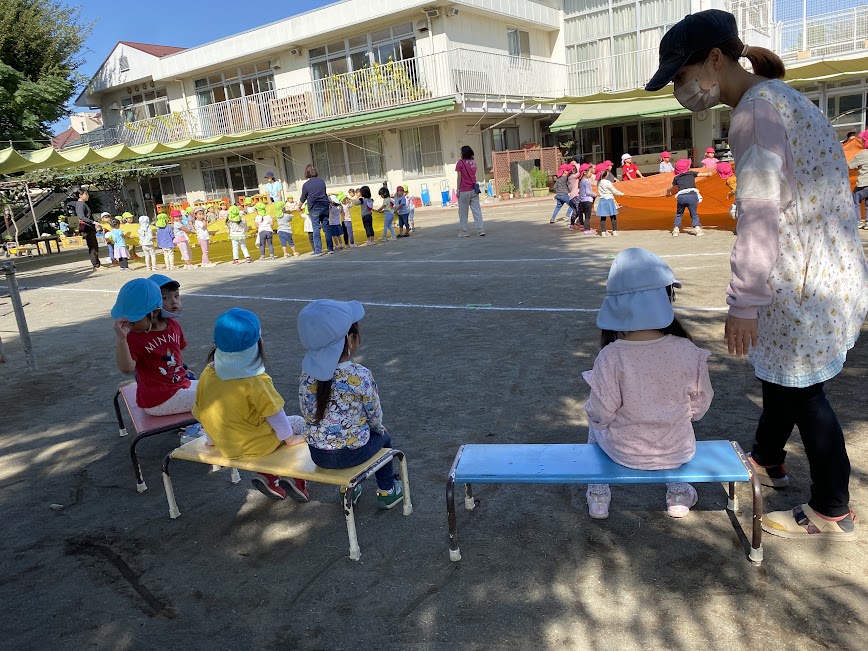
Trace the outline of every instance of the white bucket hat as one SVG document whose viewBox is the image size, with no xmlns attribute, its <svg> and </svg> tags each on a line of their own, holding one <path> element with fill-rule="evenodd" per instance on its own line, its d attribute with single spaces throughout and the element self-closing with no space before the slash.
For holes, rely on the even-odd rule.
<svg viewBox="0 0 868 651">
<path fill-rule="evenodd" d="M 344 349 L 345 340 L 351 326 L 363 318 L 365 313 L 363 306 L 357 301 L 344 302 L 327 299 L 322 299 L 313 302 L 304 307 L 299 314 L 297 324 L 301 344 L 307 351 L 302 363 L 302 370 L 319 381 L 331 380 Z"/>
<path fill-rule="evenodd" d="M 673 286 L 679 289 L 682 285 L 675 278 L 671 269 L 661 258 L 647 250 L 639 248 L 628 248 L 619 253 L 611 266 L 607 282 L 607 295 L 598 313 L 596 324 L 602 329 L 622 332 L 661 329 L 670 325 L 674 319 L 674 313 L 666 287 Z"/>
<path fill-rule="evenodd" d="M 631 154 L 627 153 L 625 153 L 621 156 L 621 160 L 622 164 L 627 160 L 633 159 L 632 158 Z"/>
</svg>

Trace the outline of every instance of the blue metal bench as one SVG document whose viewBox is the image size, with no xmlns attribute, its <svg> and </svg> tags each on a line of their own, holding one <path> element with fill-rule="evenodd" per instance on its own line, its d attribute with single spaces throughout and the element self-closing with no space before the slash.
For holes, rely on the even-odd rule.
<svg viewBox="0 0 868 651">
<path fill-rule="evenodd" d="M 751 562 L 760 563 L 763 557 L 761 524 L 763 508 L 761 485 L 739 443 L 728 441 L 699 441 L 694 459 L 676 469 L 651 471 L 635 470 L 615 463 L 595 444 L 467 444 L 459 448 L 447 480 L 447 504 L 451 560 L 458 561 L 461 557 L 457 539 L 457 524 L 454 495 L 455 483 L 465 483 L 465 508 L 471 511 L 475 506 L 472 491 L 472 483 L 561 484 L 587 484 L 596 483 L 621 484 L 683 482 L 694 483 L 729 482 L 728 510 L 738 510 L 735 482 L 751 482 L 753 498 L 753 527 L 751 548 L 748 555 Z"/>
</svg>

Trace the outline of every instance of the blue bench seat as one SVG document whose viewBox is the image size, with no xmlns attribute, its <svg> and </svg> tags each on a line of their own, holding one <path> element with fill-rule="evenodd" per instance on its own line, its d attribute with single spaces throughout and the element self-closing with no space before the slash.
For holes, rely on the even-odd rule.
<svg viewBox="0 0 868 651">
<path fill-rule="evenodd" d="M 729 483 L 728 509 L 736 511 L 735 482 L 750 482 L 753 490 L 753 539 L 749 555 L 751 561 L 758 563 L 762 561 L 762 495 L 759 482 L 745 454 L 736 441 L 697 441 L 696 454 L 690 462 L 674 469 L 649 471 L 632 469 L 616 463 L 596 444 L 466 444 L 459 449 L 447 481 L 447 508 L 449 520 L 450 557 L 454 562 L 461 559 L 457 540 L 457 522 L 454 504 L 454 489 L 456 482 L 465 484 L 465 507 L 470 511 L 475 505 L 472 494 L 472 483 L 553 484 L 643 484 L 676 482 L 699 483 Z"/>
</svg>

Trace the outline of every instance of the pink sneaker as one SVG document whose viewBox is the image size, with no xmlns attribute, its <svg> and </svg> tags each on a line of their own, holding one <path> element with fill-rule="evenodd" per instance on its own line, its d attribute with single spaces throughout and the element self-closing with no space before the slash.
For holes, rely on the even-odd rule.
<svg viewBox="0 0 868 651">
<path fill-rule="evenodd" d="M 697 503 L 698 499 L 698 495 L 695 489 L 689 483 L 672 483 L 667 485 L 666 501 L 667 507 L 667 513 L 670 517 L 677 518 L 681 518 L 687 516 L 691 507 Z"/>
<path fill-rule="evenodd" d="M 609 515 L 609 507 L 611 500 L 611 493 L 608 485 L 604 484 L 593 484 L 588 486 L 586 494 L 590 517 L 594 519 L 606 519 Z"/>
</svg>

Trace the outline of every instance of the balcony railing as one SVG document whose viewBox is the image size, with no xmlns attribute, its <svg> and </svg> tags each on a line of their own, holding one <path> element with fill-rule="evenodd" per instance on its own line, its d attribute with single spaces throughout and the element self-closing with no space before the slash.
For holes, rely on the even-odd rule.
<svg viewBox="0 0 868 651">
<path fill-rule="evenodd" d="M 371 66 L 358 71 L 337 75 L 290 87 L 273 90 L 140 121 L 123 124 L 103 132 L 103 145 L 122 143 L 131 146 L 155 141 L 164 143 L 222 135 L 230 135 L 296 125 L 394 108 L 428 100 L 463 95 L 479 95 L 498 99 L 557 98 L 564 96 L 566 88 L 566 66 L 545 61 L 463 49 L 457 49 L 431 55 Z"/>
<path fill-rule="evenodd" d="M 569 67 L 567 88 L 571 95 L 580 96 L 594 95 L 599 93 L 618 92 L 643 87 L 652 76 L 657 69 L 659 60 L 657 47 L 613 56 L 574 63 Z"/>
<path fill-rule="evenodd" d="M 782 22 L 775 24 L 775 49 L 785 61 L 803 60 L 826 57 L 832 55 L 868 51 L 868 5 L 809 17 L 805 20 L 795 20 Z"/>
</svg>

